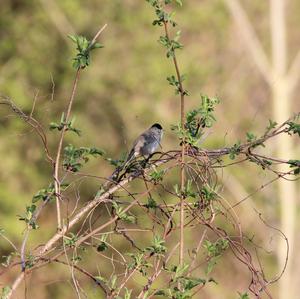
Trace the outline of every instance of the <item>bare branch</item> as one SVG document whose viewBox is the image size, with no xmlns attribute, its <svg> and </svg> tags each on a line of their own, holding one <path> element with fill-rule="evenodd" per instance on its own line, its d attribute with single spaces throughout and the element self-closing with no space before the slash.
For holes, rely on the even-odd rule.
<svg viewBox="0 0 300 299">
<path fill-rule="evenodd" d="M 180 181 L 180 187 L 181 191 L 180 206 L 180 248 L 179 260 L 181 265 L 183 264 L 184 260 L 184 206 L 185 198 L 184 194 L 185 184 L 185 141 L 183 136 L 181 143 L 181 158 Z M 173 63 L 175 68 L 177 79 L 179 84 L 180 100 L 180 118 L 181 126 L 182 130 L 185 130 L 185 92 L 183 86 L 182 79 L 179 68 L 175 52 L 174 50 Z M 164 28 L 166 37 L 170 40 L 168 29 L 168 23 L 164 20 Z"/>
</svg>

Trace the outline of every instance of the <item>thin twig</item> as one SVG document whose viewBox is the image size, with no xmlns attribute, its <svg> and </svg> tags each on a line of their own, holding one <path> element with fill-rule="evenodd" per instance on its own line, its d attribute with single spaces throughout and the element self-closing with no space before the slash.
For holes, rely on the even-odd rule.
<svg viewBox="0 0 300 299">
<path fill-rule="evenodd" d="M 180 187 L 181 191 L 180 204 L 180 249 L 179 260 L 181 266 L 183 264 L 184 256 L 184 207 L 185 197 L 184 193 L 185 189 L 185 141 L 184 136 L 181 141 L 181 156 Z M 180 100 L 180 109 L 181 129 L 185 131 L 185 94 L 182 82 L 182 79 L 178 65 L 176 56 L 174 50 L 173 61 L 177 78 L 179 84 Z M 168 25 L 167 21 L 164 21 L 164 25 L 165 35 L 169 41 Z"/>
<path fill-rule="evenodd" d="M 67 124 L 69 121 L 70 116 L 72 107 L 74 101 L 75 95 L 77 88 L 80 75 L 82 69 L 78 68 L 76 72 L 75 78 L 72 89 L 71 95 L 69 100 L 65 117 L 64 121 L 64 125 L 61 131 L 61 134 L 57 150 L 54 169 L 54 183 L 56 200 L 57 218 L 57 224 L 58 230 L 61 230 L 61 218 L 60 197 L 61 196 L 60 189 L 60 184 L 59 173 L 61 153 L 62 149 L 65 132 L 67 131 Z M 91 48 L 96 41 L 96 40 L 103 31 L 107 26 L 107 24 L 105 24 L 96 34 L 93 39 L 90 45 Z"/>
<path fill-rule="evenodd" d="M 56 200 L 57 220 L 57 229 L 61 231 L 61 217 L 60 198 L 60 194 L 61 196 L 60 189 L 59 172 L 60 164 L 60 160 L 63 142 L 65 133 L 67 129 L 66 123 L 67 124 L 69 119 L 77 87 L 81 69 L 79 67 L 76 72 L 75 80 L 74 81 L 70 99 L 68 104 L 67 111 L 64 121 L 65 125 L 64 124 L 62 131 L 61 129 L 61 134 L 57 150 L 54 169 L 54 183 Z"/>
</svg>

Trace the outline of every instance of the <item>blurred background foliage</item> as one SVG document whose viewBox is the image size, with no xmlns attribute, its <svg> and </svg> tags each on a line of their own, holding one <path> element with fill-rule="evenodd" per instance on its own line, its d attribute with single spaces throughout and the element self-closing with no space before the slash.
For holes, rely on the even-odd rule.
<svg viewBox="0 0 300 299">
<path fill-rule="evenodd" d="M 99 39 L 105 48 L 92 53 L 92 66 L 82 73 L 72 115 L 76 117 L 76 126 L 83 130 L 80 138 L 71 133 L 67 134 L 67 141 L 80 146 L 94 146 L 104 149 L 109 157 L 116 158 L 127 152 L 135 136 L 155 122 L 161 122 L 165 130 L 163 145 L 164 151 L 180 147 L 169 125 L 179 122 L 179 101 L 165 78 L 174 73 L 173 66 L 165 56 L 164 50 L 157 41 L 161 31 L 151 25 L 154 13 L 144 1 L 130 0 L 62 0 L 58 1 L 52 0 L 1 0 L 0 37 L 0 93 L 9 97 L 26 112 L 30 113 L 35 95 L 37 99 L 34 115 L 47 128 L 51 121 L 58 121 L 70 95 L 74 72 L 71 59 L 74 54 L 73 44 L 66 35 L 74 33 L 92 37 L 105 22 L 108 26 Z M 262 133 L 272 115 L 269 89 L 241 44 L 241 40 L 223 0 L 185 0 L 182 8 L 176 8 L 176 19 L 182 32 L 183 51 L 179 52 L 178 57 L 183 73 L 187 74 L 185 85 L 191 95 L 187 99 L 187 109 L 199 106 L 201 93 L 219 97 L 221 101 L 216 113 L 218 121 L 205 139 L 203 147 L 219 147 L 230 146 L 240 140 L 245 140 L 246 131 Z M 15 244 L 20 244 L 24 225 L 16 216 L 23 213 L 26 205 L 38 190 L 48 185 L 52 177 L 52 171 L 45 160 L 40 141 L 28 126 L 5 107 L 0 107 L 0 225 Z M 272 232 L 259 221 L 253 207 L 263 211 L 271 223 L 278 226 L 278 213 L 276 193 L 276 186 L 272 185 L 247 201 L 239 210 L 244 229 L 257 236 L 256 242 L 274 251 L 275 245 L 271 240 Z M 272 177 L 254 165 L 241 165 L 220 173 L 225 198 L 231 202 L 238 201 Z M 247 274 L 243 268 L 233 266 L 225 258 L 218 269 L 218 280 L 224 282 L 209 291 L 204 298 L 236 298 L 237 294 L 231 290 L 239 288 L 239 282 L 247 288 Z M 268 1 L 242 0 L 243 4 L 266 50 L 271 49 L 268 28 Z M 288 23 L 289 29 L 289 47 L 292 54 L 297 52 L 300 41 L 299 30 L 300 1 L 290 1 Z M 42 230 L 31 233 L 30 242 L 52 235 L 55 227 L 54 204 L 41 219 Z M 32 298 L 73 298 L 71 287 L 67 290 L 59 283 L 57 290 L 47 286 L 33 291 Z M 106 177 L 113 169 L 100 159 L 94 159 L 84 168 L 85 172 Z M 95 192 L 99 183 L 95 180 L 84 180 L 80 190 L 82 199 L 89 199 Z M 271 273 L 275 272 L 275 255 L 265 255 L 266 267 Z M 58 135 L 55 131 L 48 133 L 51 152 L 55 152 Z M 7 243 L 0 240 L 0 255 L 8 254 L 11 249 Z M 55 265 L 50 265 L 46 277 L 56 278 Z M 299 111 L 300 104 L 297 98 L 294 103 L 295 111 Z M 271 147 L 264 151 L 270 153 L 273 145 L 267 144 Z M 241 271 L 241 277 L 236 277 L 236 271 Z M 235 275 L 235 282 L 231 282 L 231 275 Z"/>
</svg>

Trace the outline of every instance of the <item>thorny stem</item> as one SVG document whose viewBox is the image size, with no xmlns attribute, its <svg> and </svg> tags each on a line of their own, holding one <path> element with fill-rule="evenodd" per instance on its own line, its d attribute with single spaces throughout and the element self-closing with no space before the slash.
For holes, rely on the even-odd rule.
<svg viewBox="0 0 300 299">
<path fill-rule="evenodd" d="M 185 144 L 184 135 L 181 143 L 181 159 L 180 184 L 181 188 L 180 209 L 180 241 L 179 262 L 181 266 L 183 264 L 184 256 L 184 205 L 185 197 L 184 193 L 185 185 Z M 180 72 L 175 54 L 175 51 L 173 57 L 173 61 L 175 68 L 176 74 L 179 85 L 180 91 L 180 108 L 181 128 L 183 130 L 185 130 L 185 100 L 184 96 L 185 96 L 182 82 Z M 164 28 L 166 37 L 169 39 L 168 25 L 167 21 L 164 21 Z"/>
</svg>

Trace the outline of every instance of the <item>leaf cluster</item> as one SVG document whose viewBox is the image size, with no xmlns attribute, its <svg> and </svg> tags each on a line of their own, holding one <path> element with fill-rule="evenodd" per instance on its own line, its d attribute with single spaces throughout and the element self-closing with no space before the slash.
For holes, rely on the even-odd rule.
<svg viewBox="0 0 300 299">
<path fill-rule="evenodd" d="M 74 247 L 77 241 L 78 241 L 78 237 L 73 233 L 71 232 L 68 237 L 64 237 L 64 241 L 63 241 L 65 246 L 70 247 Z"/>
<path fill-rule="evenodd" d="M 4 286 L 1 291 L 1 294 L 0 299 L 6 299 L 11 291 L 11 287 L 9 286 Z"/>
<path fill-rule="evenodd" d="M 160 44 L 164 46 L 167 50 L 166 54 L 167 58 L 174 58 L 175 56 L 175 51 L 179 49 L 183 49 L 183 43 L 182 45 L 179 41 L 180 37 L 180 31 L 177 31 L 175 36 L 174 39 L 171 39 L 167 36 L 160 36 L 159 41 Z"/>
<path fill-rule="evenodd" d="M 74 172 L 78 172 L 83 165 L 84 164 L 88 162 L 91 156 L 93 157 L 102 156 L 104 155 L 104 151 L 101 150 L 94 147 L 88 148 L 90 147 L 83 147 L 77 148 L 70 144 L 64 148 L 64 152 L 63 167 L 67 170 Z"/>
<path fill-rule="evenodd" d="M 26 210 L 24 215 L 19 215 L 19 219 L 20 221 L 24 221 L 27 224 L 33 229 L 37 229 L 39 227 L 35 221 L 34 216 L 34 214 L 36 210 L 37 206 L 33 204 L 29 206 L 26 206 Z"/>
<path fill-rule="evenodd" d="M 294 175 L 299 175 L 300 173 L 300 160 L 290 160 L 289 159 L 288 164 L 290 164 L 290 168 L 293 168 L 293 171 Z"/>
<path fill-rule="evenodd" d="M 151 197 L 149 197 L 148 200 L 147 204 L 145 204 L 145 207 L 149 209 L 156 209 L 157 207 L 157 202 Z"/>
<path fill-rule="evenodd" d="M 200 195 L 202 199 L 203 199 L 207 202 L 210 202 L 216 198 L 217 194 L 215 190 L 211 189 L 211 187 L 203 186 L 200 191 Z"/>
<path fill-rule="evenodd" d="M 32 268 L 34 266 L 35 262 L 35 256 L 30 254 L 26 256 L 25 268 L 28 269 Z"/>
<path fill-rule="evenodd" d="M 144 253 L 128 253 L 127 255 L 131 257 L 133 261 L 132 262 L 128 264 L 128 269 L 131 270 L 136 269 L 144 276 L 148 275 L 147 274 L 147 269 L 152 267 L 152 264 L 146 261 L 144 257 Z"/>
<path fill-rule="evenodd" d="M 47 188 L 41 189 L 33 196 L 32 201 L 34 203 L 39 202 L 37 201 L 42 200 L 44 201 L 53 199 L 55 196 L 55 190 L 54 185 L 52 182 Z M 67 187 L 69 185 L 63 185 Z"/>
<path fill-rule="evenodd" d="M 165 240 L 160 236 L 159 235 L 155 235 L 153 239 L 153 244 L 147 247 L 146 247 L 145 251 L 151 253 L 149 254 L 162 255 L 167 252 L 167 247 L 165 245 Z"/>
<path fill-rule="evenodd" d="M 205 95 L 201 95 L 201 104 L 199 108 L 191 110 L 186 115 L 186 121 L 183 129 L 180 124 L 174 125 L 170 128 L 175 131 L 181 141 L 184 139 L 185 143 L 187 143 L 194 147 L 199 147 L 200 140 L 203 135 L 205 128 L 210 128 L 216 120 L 215 115 L 214 117 L 215 106 L 220 103 L 219 99 L 215 97 L 211 98 Z"/>
<path fill-rule="evenodd" d="M 180 189 L 177 183 L 176 185 L 175 183 L 174 187 L 175 193 L 176 193 L 178 197 L 188 198 L 188 197 L 192 198 L 196 198 L 197 194 L 198 193 L 194 192 L 192 188 L 193 182 L 191 179 L 188 179 L 186 184 L 183 189 L 184 190 L 180 190 Z"/>
<path fill-rule="evenodd" d="M 191 293 L 192 289 L 200 285 L 206 284 L 206 279 L 192 277 L 187 274 L 190 265 L 185 263 L 181 265 L 175 265 L 168 271 L 172 273 L 172 278 L 170 282 L 172 286 L 166 289 L 162 289 L 157 291 L 154 295 L 161 296 L 165 296 L 166 298 L 187 299 L 193 298 Z"/>
<path fill-rule="evenodd" d="M 204 243 L 204 247 L 207 251 L 208 256 L 210 257 L 214 257 L 219 256 L 228 248 L 229 244 L 228 240 L 224 239 L 219 239 L 215 242 L 214 243 L 207 240 Z"/>
<path fill-rule="evenodd" d="M 229 150 L 229 158 L 232 160 L 234 160 L 236 156 L 240 153 L 242 149 L 241 146 L 241 142 L 239 141 L 233 145 Z"/>
<path fill-rule="evenodd" d="M 116 216 L 117 215 L 119 219 L 129 223 L 135 223 L 136 221 L 136 217 L 132 215 L 130 215 L 123 210 L 125 209 L 121 207 L 115 202 L 112 203 Z"/>
<path fill-rule="evenodd" d="M 154 167 L 154 171 L 149 174 L 151 175 L 149 175 L 151 179 L 151 181 L 155 184 L 157 184 L 162 181 L 165 173 L 165 170 L 164 169 L 160 170 L 158 170 L 155 168 Z"/>
<path fill-rule="evenodd" d="M 90 65 L 90 52 L 95 49 L 104 47 L 103 45 L 97 42 L 93 42 L 87 39 L 86 37 L 78 35 L 68 35 L 68 36 L 76 45 L 77 54 L 76 55 L 73 59 L 73 67 L 76 69 L 82 69 Z"/>
<path fill-rule="evenodd" d="M 289 122 L 287 123 L 288 125 L 288 133 L 291 134 L 298 134 L 299 138 L 300 136 L 300 124 L 293 122 Z"/>
<path fill-rule="evenodd" d="M 52 130 L 56 130 L 60 131 L 64 129 L 64 127 L 66 131 L 71 131 L 75 133 L 79 136 L 81 135 L 81 130 L 78 129 L 74 127 L 75 118 L 72 118 L 70 122 L 69 120 L 68 123 L 65 119 L 65 116 L 63 112 L 61 118 L 60 123 L 52 122 L 50 123 L 49 128 L 52 132 Z"/>
<path fill-rule="evenodd" d="M 101 236 L 99 245 L 97 246 L 97 250 L 98 252 L 102 252 L 106 250 L 107 248 L 108 250 L 108 246 L 106 240 L 108 236 L 109 235 L 105 234 Z"/>
<path fill-rule="evenodd" d="M 180 80 L 180 82 L 176 78 L 174 75 L 170 75 L 172 76 L 167 77 L 167 81 L 170 83 L 168 84 L 175 87 L 175 94 L 178 95 L 180 93 L 184 94 L 182 95 L 187 95 L 188 97 L 189 93 L 187 90 L 185 90 L 181 91 L 180 83 L 181 81 L 182 83 L 186 78 L 186 76 L 185 75 L 181 75 Z"/>
<path fill-rule="evenodd" d="M 270 131 L 276 127 L 278 123 L 277 122 L 270 119 L 269 118 L 269 123 L 267 127 L 264 135 L 266 136 Z"/>
<path fill-rule="evenodd" d="M 239 296 L 239 299 L 250 299 L 250 298 L 248 294 L 249 293 L 242 293 L 238 292 Z"/>
<path fill-rule="evenodd" d="M 168 22 L 174 27 L 177 25 L 175 21 L 172 20 L 172 18 L 174 14 L 166 12 L 164 9 L 165 6 L 170 4 L 173 2 L 181 6 L 182 6 L 182 0 L 145 0 L 154 8 L 157 19 L 155 19 L 152 23 L 153 26 L 157 26 L 155 25 L 162 26 L 164 22 L 165 23 L 169 23 Z"/>
<path fill-rule="evenodd" d="M 209 274 L 213 269 L 215 265 L 216 265 L 219 258 L 226 250 L 229 246 L 229 244 L 228 240 L 224 239 L 219 239 L 215 242 L 211 242 L 208 240 L 205 241 L 203 246 L 206 250 L 208 259 L 207 269 L 206 270 L 206 274 Z"/>
</svg>

